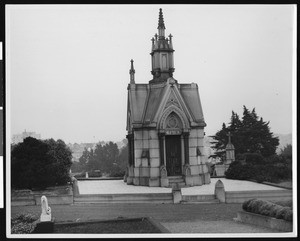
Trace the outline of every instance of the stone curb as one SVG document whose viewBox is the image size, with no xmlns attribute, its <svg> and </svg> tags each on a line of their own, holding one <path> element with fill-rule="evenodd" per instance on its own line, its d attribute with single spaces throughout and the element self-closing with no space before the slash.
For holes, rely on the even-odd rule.
<svg viewBox="0 0 300 241">
<path fill-rule="evenodd" d="M 241 211 L 237 213 L 237 218 L 234 220 L 239 221 L 245 223 L 266 227 L 267 228 L 279 230 L 285 232 L 292 232 L 293 230 L 293 223 L 282 219 L 277 219 L 275 218 L 262 215 L 243 211 Z"/>
</svg>

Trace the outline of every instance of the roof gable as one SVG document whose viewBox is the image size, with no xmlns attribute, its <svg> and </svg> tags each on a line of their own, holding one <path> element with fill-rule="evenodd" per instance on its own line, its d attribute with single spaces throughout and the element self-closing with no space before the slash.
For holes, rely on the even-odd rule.
<svg viewBox="0 0 300 241">
<path fill-rule="evenodd" d="M 127 123 L 127 130 L 130 130 L 129 126 L 134 125 L 136 128 L 141 127 L 156 127 L 164 114 L 172 109 L 178 114 L 185 120 L 185 126 L 205 126 L 200 99 L 198 92 L 198 88 L 196 84 L 187 84 L 179 85 L 173 78 L 169 78 L 166 83 L 152 84 L 129 84 L 128 89 L 128 100 Z"/>
</svg>

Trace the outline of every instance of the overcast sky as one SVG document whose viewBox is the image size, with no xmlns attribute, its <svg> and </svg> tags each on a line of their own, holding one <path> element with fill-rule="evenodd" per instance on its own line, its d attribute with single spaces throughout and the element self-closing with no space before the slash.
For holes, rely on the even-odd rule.
<svg viewBox="0 0 300 241">
<path fill-rule="evenodd" d="M 147 83 L 151 78 L 151 39 L 157 31 L 159 7 L 163 9 L 166 31 L 166 35 L 173 34 L 173 39 L 175 72 L 174 77 L 180 83 L 189 83 L 194 82 L 198 84 L 204 116 L 207 125 L 205 129 L 206 135 L 212 135 L 221 128 L 223 122 L 229 123 L 232 109 L 242 116 L 243 104 L 250 109 L 255 107 L 258 115 L 270 122 L 271 132 L 285 134 L 292 132 L 292 98 L 293 60 L 294 6 L 289 5 L 115 5 L 6 5 L 6 39 L 8 115 L 10 119 L 8 126 L 11 135 L 27 130 L 41 134 L 43 138 L 61 139 L 67 142 L 97 142 L 101 140 L 119 141 L 126 137 L 127 86 L 129 82 L 130 59 L 134 59 L 134 65 L 136 72 L 136 83 Z"/>
</svg>

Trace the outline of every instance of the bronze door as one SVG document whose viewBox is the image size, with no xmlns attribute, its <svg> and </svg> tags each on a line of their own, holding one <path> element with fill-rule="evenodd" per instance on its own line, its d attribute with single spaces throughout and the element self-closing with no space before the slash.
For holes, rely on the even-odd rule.
<svg viewBox="0 0 300 241">
<path fill-rule="evenodd" d="M 169 176 L 182 175 L 181 166 L 181 140 L 180 135 L 171 135 L 165 137 L 166 147 L 166 163 L 167 175 Z"/>
</svg>

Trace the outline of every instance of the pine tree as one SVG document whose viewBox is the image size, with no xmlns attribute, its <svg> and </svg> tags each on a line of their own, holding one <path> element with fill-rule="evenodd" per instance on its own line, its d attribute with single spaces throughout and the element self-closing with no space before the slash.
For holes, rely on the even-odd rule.
<svg viewBox="0 0 300 241">
<path fill-rule="evenodd" d="M 215 149 L 218 156 L 222 156 L 224 154 L 226 145 L 228 142 L 228 133 L 230 132 L 232 137 L 231 141 L 235 148 L 235 154 L 254 153 L 259 153 L 265 157 L 268 157 L 275 154 L 276 149 L 279 144 L 279 139 L 276 137 L 274 137 L 272 132 L 270 132 L 269 123 L 264 121 L 263 122 L 263 118 L 259 118 L 254 108 L 251 112 L 243 105 L 243 116 L 241 120 L 237 114 L 233 110 L 229 125 L 227 128 L 224 122 L 221 129 L 212 137 L 216 140 L 211 144 L 213 144 L 212 148 Z"/>
</svg>

